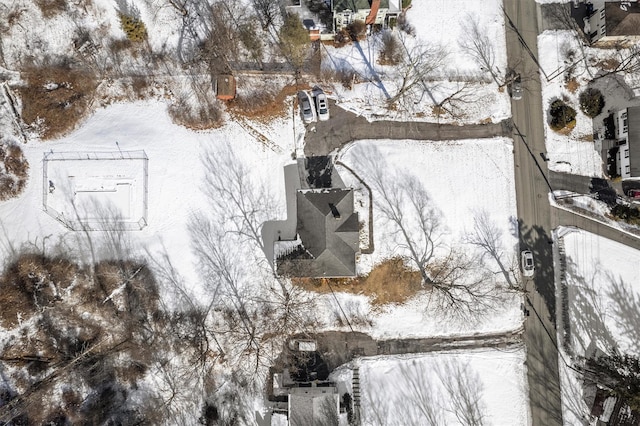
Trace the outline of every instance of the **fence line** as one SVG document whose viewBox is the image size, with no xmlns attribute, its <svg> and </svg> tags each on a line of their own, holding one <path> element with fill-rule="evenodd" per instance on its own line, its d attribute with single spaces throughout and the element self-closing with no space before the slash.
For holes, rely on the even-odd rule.
<svg viewBox="0 0 640 426">
<path fill-rule="evenodd" d="M 87 160 L 135 160 L 137 159 L 148 160 L 145 150 L 133 151 L 120 151 L 116 152 L 110 151 L 98 152 L 56 152 L 52 151 L 43 154 L 43 161 Z"/>
<path fill-rule="evenodd" d="M 148 158 L 144 150 L 132 151 L 104 152 L 97 151 L 95 152 L 57 152 L 51 151 L 43 154 L 43 178 L 42 183 L 43 205 L 43 209 L 46 213 L 69 229 L 75 231 L 96 231 L 117 229 L 132 230 L 141 230 L 147 226 L 148 208 Z M 128 220 L 108 221 L 97 219 L 81 219 L 76 217 L 72 218 L 67 216 L 48 205 L 49 186 L 48 171 L 48 161 L 71 161 L 73 160 L 77 161 L 96 160 L 143 160 L 143 181 L 142 218 L 135 220 Z"/>
</svg>

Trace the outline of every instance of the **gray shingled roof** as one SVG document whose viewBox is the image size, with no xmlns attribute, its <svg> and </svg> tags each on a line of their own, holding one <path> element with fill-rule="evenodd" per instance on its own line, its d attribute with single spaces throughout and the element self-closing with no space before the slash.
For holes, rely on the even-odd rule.
<svg viewBox="0 0 640 426">
<path fill-rule="evenodd" d="M 297 230 L 305 248 L 314 258 L 297 260 L 299 272 L 294 275 L 335 277 L 350 276 L 355 276 L 356 272 L 355 263 L 355 257 L 359 247 L 359 226 L 358 215 L 354 212 L 353 201 L 353 189 L 324 189 L 320 190 L 302 190 L 297 192 L 296 196 L 298 216 Z"/>
<path fill-rule="evenodd" d="M 628 124 L 628 137 L 629 155 L 630 171 L 631 177 L 640 177 L 640 107 L 637 106 L 628 108 L 627 112 Z"/>
</svg>

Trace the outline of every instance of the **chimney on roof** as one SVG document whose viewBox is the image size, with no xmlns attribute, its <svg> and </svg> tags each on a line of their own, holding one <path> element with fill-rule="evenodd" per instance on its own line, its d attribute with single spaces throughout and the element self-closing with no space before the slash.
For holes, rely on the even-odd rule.
<svg viewBox="0 0 640 426">
<path fill-rule="evenodd" d="M 341 217 L 339 212 L 335 205 L 331 203 L 329 203 L 329 206 L 333 215 L 335 219 L 340 219 L 340 217 Z"/>
</svg>

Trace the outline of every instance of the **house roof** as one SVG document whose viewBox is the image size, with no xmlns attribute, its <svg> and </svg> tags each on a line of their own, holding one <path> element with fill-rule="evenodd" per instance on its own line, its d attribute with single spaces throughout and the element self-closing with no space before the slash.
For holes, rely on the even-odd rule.
<svg viewBox="0 0 640 426">
<path fill-rule="evenodd" d="M 635 36 L 640 35 L 640 5 L 637 3 L 624 3 L 624 9 L 622 4 L 618 2 L 607 2 L 605 5 L 606 27 L 606 36 Z"/>
<path fill-rule="evenodd" d="M 365 10 L 371 8 L 369 0 L 334 0 L 333 5 L 333 10 L 337 12 L 341 12 L 345 10 L 350 10 L 354 12 L 361 10 Z"/>
<path fill-rule="evenodd" d="M 307 190 L 299 190 L 296 195 L 298 214 L 297 230 L 305 248 L 312 258 L 298 260 L 299 266 L 304 266 L 294 275 L 335 277 L 342 276 L 352 276 L 356 275 L 355 262 L 355 256 L 359 246 L 359 226 L 358 215 L 354 211 L 353 189 L 331 189 Z"/>
<path fill-rule="evenodd" d="M 628 143 L 629 153 L 630 175 L 632 177 L 640 177 L 640 106 L 628 108 L 627 112 L 628 126 Z"/>
</svg>

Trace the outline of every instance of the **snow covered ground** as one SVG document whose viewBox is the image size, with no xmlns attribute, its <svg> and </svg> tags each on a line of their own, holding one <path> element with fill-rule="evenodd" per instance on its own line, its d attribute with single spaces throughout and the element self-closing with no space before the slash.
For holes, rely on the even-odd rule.
<svg viewBox="0 0 640 426">
<path fill-rule="evenodd" d="M 350 91 L 337 84 L 333 87 L 334 95 L 342 107 L 356 112 L 371 120 L 376 119 L 413 120 L 438 122 L 471 123 L 490 121 L 497 122 L 510 116 L 510 100 L 506 90 L 499 89 L 489 73 L 481 67 L 461 45 L 471 40 L 469 24 L 474 22 L 482 35 L 486 37 L 494 66 L 494 72 L 500 81 L 504 76 L 506 65 L 505 29 L 501 1 L 494 0 L 479 2 L 464 0 L 439 0 L 435 1 L 415 1 L 406 13 L 408 22 L 414 28 L 414 36 L 399 31 L 395 32 L 408 52 L 416 54 L 416 46 L 439 48 L 444 54 L 440 62 L 425 79 L 427 90 L 417 99 L 413 99 L 396 108 L 388 108 L 387 100 L 398 93 L 403 66 L 380 65 L 379 59 L 382 42 L 380 34 L 370 36 L 367 40 L 337 48 L 323 45 L 324 67 L 328 68 L 354 70 L 364 83 L 357 84 Z M 462 90 L 461 100 L 451 105 L 455 115 L 447 113 L 437 114 L 432 107 L 458 90 Z"/>
<path fill-rule="evenodd" d="M 486 349 L 461 352 L 445 352 L 404 356 L 365 358 L 360 363 L 359 369 L 363 425 L 410 425 L 429 424 L 434 420 L 450 425 L 480 424 L 471 422 L 474 411 L 481 414 L 482 424 L 519 426 L 529 424 L 526 377 L 524 348 L 505 350 Z"/>
<path fill-rule="evenodd" d="M 358 141 L 344 148 L 338 155 L 338 159 L 356 171 L 366 182 L 372 171 L 365 166 L 368 160 L 382 161 L 375 166 L 383 168 L 388 179 L 401 184 L 407 173 L 417 181 L 409 182 L 415 191 L 425 189 L 430 199 L 429 205 L 437 209 L 442 232 L 437 235 L 439 243 L 437 252 L 441 255 L 453 247 L 471 253 L 478 250 L 465 242 L 474 228 L 474 219 L 483 211 L 496 227 L 507 262 L 517 255 L 517 237 L 515 225 L 516 205 L 513 172 L 512 140 L 496 138 L 483 140 L 445 141 L 412 141 L 374 140 Z M 372 323 L 367 332 L 378 338 L 392 338 L 400 336 L 417 337 L 499 332 L 517 329 L 521 324 L 520 295 L 504 290 L 501 295 L 504 299 L 495 303 L 493 311 L 475 321 L 463 320 L 444 320 L 442 313 L 435 311 L 429 294 L 422 294 L 401 306 L 373 307 L 364 296 L 338 294 L 343 308 L 358 318 L 369 318 Z M 367 273 L 378 263 L 390 257 L 405 254 L 394 230 L 375 204 L 374 198 L 374 254 L 360 254 L 358 266 L 359 273 Z M 357 186 L 358 182 L 348 171 L 337 167 L 347 185 Z M 504 285 L 501 274 L 492 274 L 486 279 L 489 285 Z M 333 298 L 325 298 L 327 312 L 340 312 Z M 497 270 L 492 260 L 485 258 L 484 266 L 493 272 Z M 414 226 L 411 232 L 420 232 Z"/>
<path fill-rule="evenodd" d="M 560 228 L 558 232 L 564 241 L 567 263 L 566 270 L 567 308 L 569 313 L 562 318 L 569 320 L 569 327 L 559 328 L 559 342 L 564 341 L 563 359 L 570 364 L 596 348 L 607 351 L 611 348 L 617 348 L 622 352 L 639 355 L 640 327 L 640 252 L 611 240 L 574 228 Z M 583 424 L 583 415 L 589 411 L 582 398 L 582 386 L 575 372 L 567 367 L 561 359 L 560 363 L 565 424 Z M 556 290 L 561 291 L 562 286 L 558 285 Z"/>
<path fill-rule="evenodd" d="M 638 100 L 634 98 L 634 89 L 638 87 L 637 73 L 619 72 L 619 77 L 611 76 L 593 80 L 600 74 L 607 71 L 607 62 L 618 63 L 629 54 L 629 49 L 606 49 L 584 46 L 573 30 L 545 31 L 538 36 L 538 50 L 540 54 L 540 64 L 549 79 L 541 76 L 544 114 L 547 118 L 550 104 L 557 99 L 562 99 L 576 110 L 576 127 L 567 135 L 556 132 L 545 125 L 546 143 L 549 160 L 549 168 L 556 171 L 598 177 L 603 177 L 602 159 L 599 151 L 599 141 L 604 135 L 604 125 L 603 120 L 610 113 L 638 104 Z M 588 87 L 598 88 L 604 96 L 605 104 L 602 113 L 592 119 L 586 116 L 579 107 L 579 94 Z"/>
<path fill-rule="evenodd" d="M 570 336 L 570 345 L 576 355 L 584 355 L 593 343 L 603 350 L 614 346 L 622 352 L 640 355 L 638 345 L 640 335 L 640 252 L 618 243 L 581 230 L 572 229 L 563 237 L 567 259 L 567 281 L 569 302 Z"/>
<path fill-rule="evenodd" d="M 277 153 L 256 140 L 242 127 L 233 123 L 215 131 L 195 132 L 173 124 L 166 111 L 166 104 L 159 102 L 142 102 L 131 104 L 117 104 L 97 111 L 80 129 L 61 139 L 49 142 L 32 142 L 22 147 L 31 167 L 31 176 L 25 191 L 20 197 L 0 204 L 0 214 L 3 226 L 3 256 L 10 256 L 10 249 L 49 238 L 48 244 L 60 244 L 76 239 L 75 234 L 42 210 L 43 196 L 43 153 L 56 152 L 85 152 L 118 151 L 118 145 L 122 151 L 144 150 L 148 157 L 148 227 L 128 234 L 135 248 L 159 254 L 166 251 L 180 272 L 196 290 L 199 280 L 186 229 L 192 214 L 207 209 L 208 202 L 202 190 L 205 171 L 200 158 L 205 152 L 223 150 L 233 147 L 234 151 L 252 171 L 256 181 L 269 183 L 274 189 L 275 198 L 284 196 L 284 181 L 281 171 L 284 164 L 290 160 L 290 154 L 277 146 Z M 279 135 L 278 141 L 291 144 L 293 140 L 291 124 L 278 119 L 271 126 L 263 125 L 262 130 L 268 135 L 269 127 Z M 110 167 L 111 161 L 105 160 L 101 166 Z M 93 236 L 99 240 L 100 232 Z"/>
</svg>

